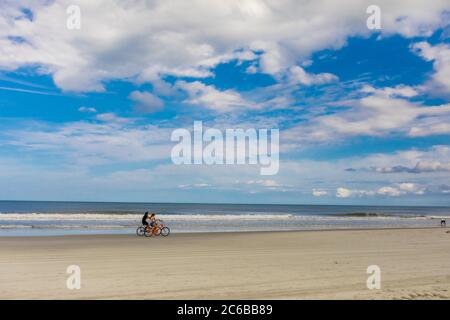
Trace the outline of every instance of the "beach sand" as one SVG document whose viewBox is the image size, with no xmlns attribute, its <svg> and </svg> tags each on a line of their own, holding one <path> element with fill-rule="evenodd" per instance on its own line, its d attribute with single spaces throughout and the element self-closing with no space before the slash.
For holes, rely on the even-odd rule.
<svg viewBox="0 0 450 320">
<path fill-rule="evenodd" d="M 0 299 L 234 299 L 450 299 L 450 236 L 449 229 L 434 228 L 423 229 L 282 232 L 173 234 L 166 238 L 139 238 L 134 235 L 76 236 L 44 237 L 0 237 Z M 69 290 L 66 286 L 66 268 L 70 265 L 78 265 L 81 269 L 81 290 Z M 381 290 L 368 290 L 366 284 L 368 276 L 366 272 L 368 265 L 378 265 L 381 269 Z"/>
</svg>

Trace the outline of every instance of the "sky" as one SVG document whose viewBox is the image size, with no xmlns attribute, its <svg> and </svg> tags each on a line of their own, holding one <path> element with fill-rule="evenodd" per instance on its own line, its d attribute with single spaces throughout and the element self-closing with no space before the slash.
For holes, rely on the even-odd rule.
<svg viewBox="0 0 450 320">
<path fill-rule="evenodd" d="M 324 0 L 312 1 L 283 0 L 171 1 L 108 0 L 88 1 L 3 1 L 0 6 L 0 200 L 109 201 L 231 203 L 414 205 L 450 206 L 450 3 L 446 1 L 378 1 L 381 29 L 369 29 L 366 22 L 372 15 L 366 11 L 372 1 L 349 0 L 339 1 Z M 202 121 L 205 128 L 230 129 L 280 129 L 280 158 L 278 174 L 261 176 L 259 165 L 175 165 L 170 153 L 176 143 L 170 140 L 173 131 L 180 128 L 193 129 L 194 121 Z M 74 16 L 81 24 L 73 28 Z"/>
</svg>

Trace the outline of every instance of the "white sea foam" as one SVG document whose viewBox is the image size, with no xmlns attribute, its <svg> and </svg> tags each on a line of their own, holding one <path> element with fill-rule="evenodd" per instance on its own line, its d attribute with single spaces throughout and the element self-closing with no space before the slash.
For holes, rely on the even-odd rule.
<svg viewBox="0 0 450 320">
<path fill-rule="evenodd" d="M 163 219 L 174 232 L 206 232 L 282 230 L 310 230 L 382 227 L 380 228 L 403 227 L 437 226 L 435 219 L 442 217 L 418 216 L 349 216 L 327 215 L 310 215 L 245 213 L 247 214 L 158 214 L 157 217 Z M 74 234 L 80 232 L 97 232 L 101 234 L 111 232 L 134 233 L 135 228 L 141 224 L 142 214 L 130 213 L 6 213 L 0 213 L 0 235 L 16 233 L 28 235 L 46 232 L 62 232 L 62 234 Z"/>
<path fill-rule="evenodd" d="M 0 213 L 0 221 L 81 221 L 92 221 L 103 220 L 121 221 L 139 220 L 142 218 L 142 214 L 110 214 L 88 213 Z M 175 214 L 171 215 L 161 214 L 156 217 L 169 221 L 173 220 L 182 221 L 187 221 L 194 220 L 199 221 L 210 220 L 274 220 L 288 220 L 294 218 L 294 215 L 286 214 L 246 214 L 224 215 L 213 215 L 193 214 L 185 215 Z"/>
<path fill-rule="evenodd" d="M 296 220 L 311 221 L 338 220 L 353 221 L 380 220 L 415 219 L 419 220 L 428 219 L 449 219 L 450 217 L 442 216 L 397 216 L 393 215 L 389 216 L 345 216 L 323 215 L 305 215 L 283 214 L 158 214 L 157 217 L 167 221 L 260 221 L 289 221 Z M 109 221 L 113 222 L 128 221 L 140 221 L 143 214 L 128 214 L 106 213 L 0 213 L 0 221 L 93 221 Z"/>
<path fill-rule="evenodd" d="M 7 225 L 0 225 L 0 229 L 19 229 L 28 228 L 32 228 L 32 226 L 30 225 L 20 225 L 14 224 L 16 225 L 9 224 Z"/>
<path fill-rule="evenodd" d="M 427 216 L 428 219 L 442 219 L 440 220 L 445 219 L 443 220 L 447 219 L 450 219 L 450 216 Z"/>
<path fill-rule="evenodd" d="M 0 223 L 0 229 L 119 229 L 135 227 L 134 225 L 74 225 L 54 224 L 48 225 L 44 224 L 40 225 L 1 225 Z"/>
</svg>

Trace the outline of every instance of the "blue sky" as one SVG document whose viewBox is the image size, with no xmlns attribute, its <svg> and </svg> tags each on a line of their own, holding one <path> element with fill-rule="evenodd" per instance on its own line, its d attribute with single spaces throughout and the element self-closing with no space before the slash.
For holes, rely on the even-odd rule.
<svg viewBox="0 0 450 320">
<path fill-rule="evenodd" d="M 0 168 L 0 200 L 75 200 L 98 201 L 196 202 L 450 205 L 450 28 L 447 22 L 450 8 L 444 1 L 431 4 L 421 1 L 394 6 L 388 1 L 380 1 L 382 29 L 370 31 L 366 26 L 368 1 L 355 1 L 336 9 L 333 1 L 301 2 L 288 0 L 281 9 L 276 2 L 250 1 L 227 1 L 166 4 L 159 1 L 138 1 L 131 6 L 119 1 L 99 1 L 93 4 L 88 1 L 7 1 L 0 5 Z M 192 130 L 193 122 L 200 120 L 208 127 L 221 129 L 232 128 L 280 129 L 280 170 L 276 176 L 262 176 L 256 165 L 212 166 L 174 165 L 171 160 L 171 134 L 177 127 Z M 66 27 L 67 7 L 73 3 L 80 8 L 81 29 L 71 30 Z"/>
</svg>

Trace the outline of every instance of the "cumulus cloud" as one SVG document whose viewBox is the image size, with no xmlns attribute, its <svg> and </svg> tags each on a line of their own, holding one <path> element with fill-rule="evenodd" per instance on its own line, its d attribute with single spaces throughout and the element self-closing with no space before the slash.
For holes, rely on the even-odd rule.
<svg viewBox="0 0 450 320">
<path fill-rule="evenodd" d="M 410 135 L 418 135 L 412 129 L 408 130 L 408 128 L 424 118 L 431 118 L 441 115 L 448 116 L 450 113 L 450 105 L 437 106 L 433 107 L 422 107 L 414 104 L 402 99 L 386 98 L 377 95 L 363 98 L 355 104 L 353 109 L 347 112 L 343 112 L 332 116 L 325 116 L 320 119 L 320 123 L 333 132 L 351 135 L 359 134 L 366 135 L 377 135 L 381 136 L 389 133 L 403 131 Z"/>
<path fill-rule="evenodd" d="M 396 197 L 407 194 L 411 194 L 422 195 L 425 193 L 425 188 L 421 187 L 414 183 L 400 183 L 395 186 L 387 186 L 379 188 L 376 192 L 376 194 L 381 195 L 387 196 Z"/>
<path fill-rule="evenodd" d="M 450 133 L 450 104 L 431 106 L 424 106 L 402 98 L 391 96 L 395 94 L 408 95 L 413 92 L 404 88 L 398 89 L 386 88 L 381 90 L 377 90 L 365 97 L 353 100 L 342 102 L 342 106 L 348 108 L 346 110 L 324 115 L 317 116 L 308 123 L 293 127 L 285 132 L 284 137 L 293 143 L 304 142 L 324 142 L 333 140 L 340 141 L 345 138 L 355 136 L 387 136 L 393 134 L 401 134 L 412 137 Z"/>
<path fill-rule="evenodd" d="M 399 85 L 395 87 L 387 87 L 379 89 L 377 89 L 372 86 L 368 85 L 364 85 L 361 89 L 361 92 L 375 94 L 382 96 L 389 97 L 403 97 L 410 98 L 418 95 L 419 94 L 416 88 L 409 86 L 403 85 Z"/>
<path fill-rule="evenodd" d="M 212 85 L 206 85 L 198 81 L 191 82 L 181 81 L 176 82 L 177 87 L 182 89 L 187 92 L 188 97 L 185 102 L 189 104 L 201 106 L 205 108 L 211 109 L 217 112 L 228 112 L 234 110 L 256 109 L 260 107 L 252 102 L 246 101 L 238 92 L 231 90 L 219 91 Z"/>
<path fill-rule="evenodd" d="M 129 98 L 136 103 L 135 108 L 138 111 L 142 113 L 153 113 L 159 111 L 163 109 L 164 103 L 160 98 L 153 94 L 149 92 L 134 91 L 130 93 Z"/>
<path fill-rule="evenodd" d="M 298 66 L 294 66 L 289 69 L 288 80 L 292 83 L 299 83 L 308 86 L 316 84 L 322 84 L 337 81 L 338 77 L 334 75 L 329 73 L 325 73 L 315 74 L 307 73 L 302 67 Z"/>
<path fill-rule="evenodd" d="M 419 194 L 423 194 L 424 193 L 424 189 L 416 184 L 414 183 L 400 183 L 399 185 L 399 189 L 404 191 L 407 192 Z"/>
<path fill-rule="evenodd" d="M 291 107 L 296 102 L 288 93 L 289 87 L 324 85 L 338 80 L 334 74 L 309 72 L 311 54 L 324 49 L 338 49 L 345 45 L 349 36 L 368 36 L 370 32 L 365 25 L 367 3 L 354 0 L 339 2 L 332 0 L 308 1 L 193 1 L 121 1 L 117 0 L 77 1 L 82 13 L 82 30 L 65 29 L 67 7 L 72 1 L 42 1 L 3 1 L 0 5 L 0 69 L 9 71 L 30 66 L 39 73 L 52 76 L 56 85 L 64 91 L 103 91 L 108 80 L 123 79 L 140 85 L 151 83 L 151 91 L 132 91 L 129 96 L 138 111 L 149 113 L 164 109 L 163 99 L 176 94 L 184 97 L 187 104 L 215 111 L 223 118 L 233 111 Z M 329 162 L 313 161 L 283 162 L 278 181 L 259 180 L 257 175 L 248 174 L 249 168 L 238 168 L 232 176 L 219 169 L 182 169 L 171 166 L 158 168 L 164 177 L 174 177 L 171 186 L 182 185 L 199 188 L 203 183 L 223 187 L 258 189 L 296 190 L 300 193 L 320 197 L 335 189 L 337 198 L 407 195 L 426 191 L 423 181 L 430 177 L 444 187 L 450 159 L 443 156 L 430 156 L 429 152 L 411 150 L 407 152 Z M 448 104 L 429 106 L 417 102 L 423 87 L 400 86 L 379 88 L 365 86 L 345 101 L 336 101 L 335 105 L 342 108 L 328 112 L 322 106 L 300 126 L 282 134 L 283 142 L 296 148 L 301 143 L 329 142 L 359 135 L 383 137 L 392 134 L 416 137 L 450 133 L 450 108 Z M 37 126 L 23 126 L 21 131 L 2 131 L 0 135 L 8 135 L 8 140 L 0 142 L 4 145 L 66 157 L 89 167 L 96 164 L 125 162 L 132 163 L 154 160 L 169 160 L 171 145 L 167 145 L 170 129 L 141 125 L 110 112 L 94 115 L 93 121 L 50 125 L 41 123 Z M 442 13 L 448 6 L 448 1 L 404 1 L 396 2 L 381 0 L 383 28 L 380 32 L 384 35 L 400 34 L 406 37 L 426 36 L 447 23 Z M 260 90 L 268 93 L 262 102 L 247 92 L 241 93 L 234 89 L 222 90 L 205 82 L 205 78 L 214 77 L 214 67 L 230 61 L 248 62 L 247 73 L 268 73 L 278 84 Z M 448 45 L 433 45 L 423 42 L 412 46 L 413 51 L 433 64 L 434 72 L 428 87 L 448 91 Z M 129 181 L 160 181 L 150 170 L 129 172 L 125 170 L 109 177 L 119 183 L 127 177 Z M 377 186 L 366 189 L 352 185 L 354 168 L 369 168 L 357 178 Z M 422 173 L 403 183 L 404 176 L 375 174 L 371 171 L 386 173 Z M 192 171 L 205 177 L 206 182 L 192 183 Z M 288 119 L 274 118 L 264 120 L 271 127 Z M 185 77 L 190 80 L 167 81 L 168 76 Z M 88 107 L 80 107 L 79 112 L 96 112 Z M 23 8 L 30 8 L 31 14 L 24 14 Z M 233 184 L 237 177 L 244 183 Z M 317 181 L 328 181 L 326 187 Z M 298 176 L 305 178 L 299 183 Z"/>
<path fill-rule="evenodd" d="M 412 46 L 413 51 L 423 58 L 428 61 L 432 61 L 433 63 L 434 72 L 431 77 L 431 81 L 428 85 L 431 89 L 443 92 L 449 94 L 450 92 L 450 46 L 447 44 L 440 44 L 432 46 L 427 42 L 420 42 L 413 45 Z"/>
<path fill-rule="evenodd" d="M 256 179 L 254 180 L 249 180 L 245 182 L 245 186 L 246 184 L 251 189 L 247 189 L 246 192 L 255 193 L 257 193 L 261 189 L 265 190 L 269 190 L 277 192 L 288 192 L 293 190 L 293 185 L 283 184 L 272 179 Z M 240 180 L 236 180 L 236 184 L 241 185 L 241 184 Z M 264 187 L 258 189 L 257 187 Z"/>
<path fill-rule="evenodd" d="M 341 198 L 346 198 L 350 197 L 353 193 L 352 191 L 346 188 L 340 187 L 336 189 L 336 197 Z"/>
<path fill-rule="evenodd" d="M 340 187 L 336 189 L 336 197 L 341 198 L 348 198 L 354 196 L 358 196 L 358 197 L 370 195 L 372 195 L 375 193 L 372 191 L 363 190 L 355 189 L 349 189 L 344 187 Z"/>
<path fill-rule="evenodd" d="M 450 147 L 442 145 L 438 145 L 432 147 L 427 150 L 418 150 L 414 149 L 407 151 L 402 151 L 394 153 L 390 155 L 386 154 L 375 154 L 365 158 L 362 162 L 375 165 L 364 166 L 356 168 L 346 168 L 346 172 L 364 171 L 381 173 L 385 174 L 408 173 L 421 174 L 437 172 L 450 172 Z M 396 165 L 388 165 L 394 163 Z"/>
<path fill-rule="evenodd" d="M 384 186 L 386 187 L 382 187 L 377 190 L 377 194 L 381 195 L 390 196 L 396 197 L 401 195 L 402 193 L 399 189 L 389 186 Z"/>
<path fill-rule="evenodd" d="M 104 91 L 104 82 L 113 79 L 138 79 L 151 82 L 163 75 L 187 76 L 200 78 L 210 76 L 213 66 L 233 59 L 242 60 L 258 59 L 260 71 L 274 75 L 284 73 L 300 61 L 307 60 L 311 53 L 323 49 L 335 49 L 344 46 L 348 36 L 368 35 L 370 31 L 365 26 L 366 15 L 365 10 L 370 3 L 353 0 L 337 3 L 333 0 L 309 1 L 290 0 L 286 1 L 197 1 L 193 3 L 184 1 L 134 1 L 132 6 L 128 1 L 110 0 L 95 1 L 79 0 L 76 4 L 80 6 L 82 19 L 81 30 L 69 30 L 65 28 L 67 16 L 66 9 L 72 2 L 68 0 L 42 1 L 8 1 L 3 3 L 0 15 L 0 69 L 11 70 L 30 65 L 39 65 L 40 71 L 52 75 L 56 84 L 65 91 Z M 448 9 L 448 1 L 442 0 L 433 1 L 417 0 L 412 6 L 409 1 L 396 2 L 381 0 L 376 4 L 383 8 L 383 28 L 381 32 L 389 35 L 398 33 L 406 37 L 425 36 L 446 23 L 443 10 Z M 322 75 L 311 77 L 303 74 L 300 78 L 306 83 L 328 81 L 330 76 Z M 23 14 L 23 8 L 28 8 L 32 19 Z"/>
<path fill-rule="evenodd" d="M 205 194 L 189 193 L 189 190 L 199 190 L 208 189 L 208 195 L 215 191 L 222 194 L 213 200 L 226 201 L 232 194 L 242 201 L 249 200 L 241 195 L 263 195 L 270 192 L 270 197 L 263 196 L 257 201 L 304 202 L 311 201 L 312 190 L 316 189 L 316 195 L 326 191 L 329 195 L 313 198 L 318 201 L 331 200 L 334 193 L 330 191 L 339 188 L 336 201 L 347 198 L 354 201 L 377 204 L 377 197 L 391 197 L 398 201 L 407 201 L 417 194 L 411 191 L 424 189 L 424 197 L 432 191 L 445 196 L 448 192 L 448 175 L 443 174 L 423 173 L 409 178 L 361 172 L 356 176 L 343 170 L 348 166 L 359 167 L 365 164 L 370 166 L 376 164 L 386 166 L 397 161 L 408 166 L 421 159 L 444 159 L 450 148 L 443 146 L 438 146 L 428 150 L 410 150 L 389 154 L 379 154 L 357 158 L 345 158 L 332 161 L 321 161 L 294 159 L 283 161 L 276 179 L 261 179 L 258 166 L 243 165 L 231 166 L 178 166 L 170 164 L 170 152 L 173 145 L 168 139 L 173 129 L 154 126 L 140 125 L 138 118 L 134 124 L 108 121 L 73 122 L 64 124 L 28 123 L 21 125 L 21 130 L 1 130 L 0 135 L 0 145 L 4 148 L 16 148 L 29 159 L 36 159 L 35 163 L 41 163 L 43 154 L 45 160 L 51 159 L 57 163 L 49 163 L 49 171 L 53 172 L 51 182 L 66 191 L 81 185 L 78 190 L 93 190 L 94 186 L 102 189 L 103 195 L 108 196 L 107 190 L 114 194 L 145 202 L 151 189 L 152 195 L 164 193 L 159 199 L 167 200 L 167 190 L 175 191 L 179 185 L 186 185 L 178 190 L 187 196 L 181 199 L 204 201 Z M 31 186 L 35 186 L 39 176 L 47 175 L 47 171 L 32 170 L 21 163 L 21 159 L 11 159 L 11 163 L 1 167 L 1 163 L 6 157 L 2 154 L 0 161 L 2 181 L 29 181 Z M 401 196 L 393 197 L 387 192 L 383 195 L 376 192 L 386 186 L 400 190 Z M 69 187 L 65 182 L 73 175 L 77 175 L 76 186 Z M 103 169 L 99 173 L 95 167 L 107 164 Z M 208 184 L 211 186 L 201 188 L 200 184 Z M 413 183 L 418 188 L 408 185 L 402 183 Z M 55 174 L 60 169 L 61 175 Z"/>
<path fill-rule="evenodd" d="M 313 189 L 312 192 L 313 196 L 316 197 L 320 197 L 328 195 L 328 192 L 324 190 L 318 189 Z"/>
<path fill-rule="evenodd" d="M 368 196 L 379 196 L 398 197 L 404 195 L 410 194 L 423 195 L 425 192 L 425 188 L 418 185 L 414 183 L 407 182 L 407 183 L 404 182 L 389 186 L 383 186 L 378 188 L 374 190 L 356 189 L 349 189 L 344 187 L 340 187 L 336 189 L 336 197 L 339 198 L 359 197 Z"/>
</svg>

